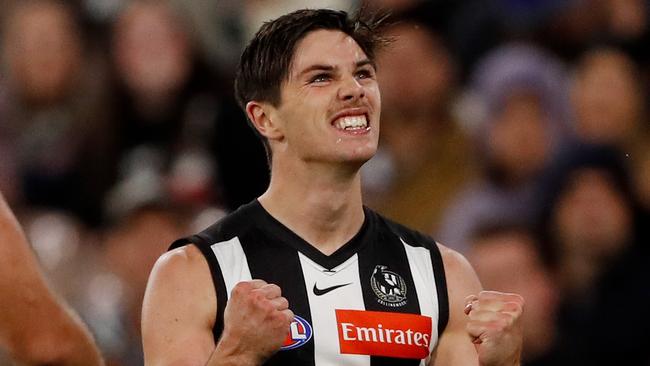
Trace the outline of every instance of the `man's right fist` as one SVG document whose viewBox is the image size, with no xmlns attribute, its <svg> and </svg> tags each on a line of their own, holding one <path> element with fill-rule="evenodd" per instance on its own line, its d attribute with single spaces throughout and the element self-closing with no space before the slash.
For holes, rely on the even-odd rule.
<svg viewBox="0 0 650 366">
<path fill-rule="evenodd" d="M 288 307 L 288 300 L 281 296 L 281 288 L 274 284 L 269 284 L 262 280 L 253 280 L 238 283 L 233 289 L 224 313 L 224 331 L 219 344 L 226 341 L 229 348 L 253 364 L 261 364 L 280 349 L 289 331 L 290 324 L 293 320 L 294 314 Z"/>
</svg>

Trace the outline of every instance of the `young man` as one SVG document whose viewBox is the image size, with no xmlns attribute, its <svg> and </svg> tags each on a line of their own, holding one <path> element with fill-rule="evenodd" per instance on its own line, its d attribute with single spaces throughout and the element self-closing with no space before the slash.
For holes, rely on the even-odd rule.
<svg viewBox="0 0 650 366">
<path fill-rule="evenodd" d="M 301 10 L 264 24 L 242 55 L 235 89 L 250 121 L 267 146 L 271 168 L 271 182 L 266 193 L 199 234 L 177 242 L 174 249 L 161 257 L 152 271 L 143 308 L 143 334 L 146 365 L 518 365 L 521 342 L 520 317 L 524 301 L 517 295 L 483 292 L 475 274 L 464 258 L 426 237 L 387 220 L 362 205 L 359 169 L 377 150 L 379 127 L 380 97 L 375 75 L 374 54 L 381 41 L 377 33 L 378 22 L 349 19 L 346 13 L 328 10 Z"/>
<path fill-rule="evenodd" d="M 0 192 L 0 310 L 0 347 L 14 359 L 24 365 L 48 365 L 91 366 L 102 365 L 103 361 L 89 331 L 73 312 L 53 294 L 46 284 L 35 257 L 20 226 Z"/>
</svg>

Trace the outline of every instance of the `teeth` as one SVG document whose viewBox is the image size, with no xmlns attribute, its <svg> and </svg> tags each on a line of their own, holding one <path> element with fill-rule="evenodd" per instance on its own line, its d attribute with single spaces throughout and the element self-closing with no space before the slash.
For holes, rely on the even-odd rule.
<svg viewBox="0 0 650 366">
<path fill-rule="evenodd" d="M 362 129 L 367 127 L 367 121 L 365 115 L 359 116 L 348 116 L 340 118 L 335 122 L 335 127 L 339 129 L 349 130 Z"/>
</svg>

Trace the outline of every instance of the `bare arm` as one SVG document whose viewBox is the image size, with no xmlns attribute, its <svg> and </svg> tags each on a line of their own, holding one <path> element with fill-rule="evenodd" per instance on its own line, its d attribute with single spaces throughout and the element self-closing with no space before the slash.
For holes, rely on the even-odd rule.
<svg viewBox="0 0 650 366">
<path fill-rule="evenodd" d="M 448 290 L 450 319 L 447 328 L 442 335 L 431 363 L 435 366 L 519 366 L 520 360 L 522 334 L 520 317 L 523 311 L 523 299 L 518 295 L 486 291 L 482 291 L 480 282 L 472 267 L 462 255 L 444 246 L 440 246 L 444 264 Z"/>
<path fill-rule="evenodd" d="M 102 364 L 101 356 L 91 337 L 90 333 L 74 312 L 58 299 L 48 287 L 40 270 L 36 259 L 16 219 L 0 192 L 0 310 L 0 346 L 6 349 L 13 358 L 29 365 L 69 365 L 90 366 Z"/>
<path fill-rule="evenodd" d="M 151 273 L 144 299 L 142 311 L 142 331 L 145 365 L 157 366 L 168 365 L 206 365 L 215 347 L 211 330 L 214 324 L 216 315 L 216 297 L 207 262 L 198 249 L 192 244 L 166 253 L 158 259 Z"/>
<path fill-rule="evenodd" d="M 224 314 L 224 330 L 219 342 L 215 345 L 212 332 L 216 319 L 217 300 L 207 261 L 195 246 L 190 245 L 168 252 L 158 260 L 150 277 L 143 306 L 142 331 L 146 366 L 174 365 L 183 366 L 240 366 L 259 365 L 279 349 L 288 331 L 293 314 L 288 308 L 288 301 L 283 298 L 279 287 L 260 280 L 241 282 L 234 287 Z"/>
</svg>

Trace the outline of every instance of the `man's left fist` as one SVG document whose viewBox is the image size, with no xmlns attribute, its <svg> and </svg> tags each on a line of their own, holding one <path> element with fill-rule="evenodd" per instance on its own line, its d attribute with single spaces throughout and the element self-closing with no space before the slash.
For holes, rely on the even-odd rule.
<svg viewBox="0 0 650 366">
<path fill-rule="evenodd" d="M 520 365 L 523 338 L 521 318 L 523 312 L 524 300 L 520 295 L 490 291 L 482 291 L 477 295 L 471 295 L 466 298 L 465 312 L 469 317 L 466 329 L 476 347 L 480 366 L 501 366 Z"/>
</svg>

